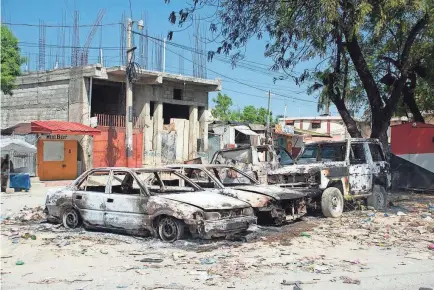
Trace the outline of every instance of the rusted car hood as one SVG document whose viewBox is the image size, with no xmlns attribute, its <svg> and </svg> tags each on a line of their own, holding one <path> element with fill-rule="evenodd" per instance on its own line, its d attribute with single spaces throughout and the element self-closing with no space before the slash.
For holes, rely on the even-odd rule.
<svg viewBox="0 0 434 290">
<path fill-rule="evenodd" d="M 195 206 L 201 208 L 205 210 L 219 210 L 226 209 L 245 208 L 250 206 L 242 201 L 234 198 L 211 192 L 204 191 L 202 192 L 188 193 L 174 194 L 164 195 L 160 195 L 160 197 L 184 203 Z"/>
<path fill-rule="evenodd" d="M 268 172 L 268 175 L 276 175 L 297 174 L 311 174 L 314 172 L 330 166 L 328 163 L 311 163 L 313 164 L 299 165 L 291 165 L 287 166 Z"/>
<path fill-rule="evenodd" d="M 232 189 L 254 193 L 264 195 L 279 200 L 291 199 L 295 199 L 300 198 L 305 196 L 305 194 L 295 190 L 269 185 L 246 185 L 244 186 L 240 186 L 232 187 Z"/>
</svg>

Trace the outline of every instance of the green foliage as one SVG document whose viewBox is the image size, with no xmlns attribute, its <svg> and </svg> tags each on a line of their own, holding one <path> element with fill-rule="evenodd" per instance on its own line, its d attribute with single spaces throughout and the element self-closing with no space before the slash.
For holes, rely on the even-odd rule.
<svg viewBox="0 0 434 290">
<path fill-rule="evenodd" d="M 246 106 L 241 110 L 232 110 L 231 108 L 233 103 L 231 98 L 225 94 L 219 93 L 217 97 L 212 100 L 214 103 L 214 108 L 211 110 L 213 117 L 221 121 L 225 121 L 242 122 L 260 124 L 266 124 L 267 120 L 267 109 L 262 107 L 258 108 L 252 105 Z M 270 123 L 272 123 L 272 114 L 270 111 Z"/>
<path fill-rule="evenodd" d="M 231 107 L 233 103 L 231 98 L 225 94 L 225 95 L 218 93 L 217 97 L 212 99 L 212 100 L 215 104 L 214 108 L 211 111 L 213 117 L 222 121 L 226 121 L 230 120 L 230 107 Z"/>
<path fill-rule="evenodd" d="M 194 0 L 190 6 L 172 13 L 169 18 L 171 22 L 181 26 L 192 19 L 193 14 L 206 5 L 216 9 L 215 18 L 209 17 L 210 28 L 219 42 L 217 49 L 207 54 L 211 60 L 216 52 L 233 56 L 233 60 L 242 59 L 242 54 L 249 40 L 254 37 L 261 38 L 266 35 L 265 57 L 271 57 L 275 63 L 271 68 L 284 74 L 280 79 L 293 78 L 297 84 L 315 79 L 315 73 L 329 71 L 326 77 L 326 83 L 319 81 L 311 91 L 320 91 L 320 105 L 333 101 L 352 136 L 361 135 L 347 109 L 354 99 L 356 106 L 362 107 L 366 104 L 372 117 L 372 137 L 384 138 L 388 123 L 400 100 L 417 66 L 425 67 L 429 57 L 428 51 L 434 41 L 430 32 L 434 26 L 434 0 L 385 0 L 381 1 L 363 0 L 307 0 L 303 1 L 293 0 L 284 1 L 276 0 L 237 1 L 223 0 Z M 319 62 L 314 71 L 309 70 L 299 73 L 292 71 L 296 65 L 308 61 Z M 425 84 L 419 80 L 422 76 L 418 74 L 415 90 L 416 100 L 422 100 L 423 93 L 417 94 L 426 85 L 431 86 L 424 76 Z M 383 83 L 385 75 L 395 79 L 390 82 Z M 250 117 L 251 109 L 247 109 Z"/>
<path fill-rule="evenodd" d="M 14 82 L 16 77 L 20 75 L 20 66 L 25 62 L 25 58 L 21 57 L 17 39 L 12 33 L 8 27 L 1 25 L 1 89 L 4 94 L 12 94 L 12 90 L 14 87 Z"/>
</svg>

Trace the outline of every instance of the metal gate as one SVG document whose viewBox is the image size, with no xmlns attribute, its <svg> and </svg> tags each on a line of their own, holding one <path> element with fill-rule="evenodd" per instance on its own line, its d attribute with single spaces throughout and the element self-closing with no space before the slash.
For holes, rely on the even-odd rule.
<svg viewBox="0 0 434 290">
<path fill-rule="evenodd" d="M 112 127 L 98 126 L 97 129 L 101 131 L 101 134 L 93 136 L 93 167 L 123 167 L 127 166 L 127 160 L 125 146 L 125 128 L 117 127 Z M 143 134 L 142 130 L 134 129 L 133 132 L 133 159 L 134 163 L 131 167 L 142 167 L 142 156 Z"/>
</svg>

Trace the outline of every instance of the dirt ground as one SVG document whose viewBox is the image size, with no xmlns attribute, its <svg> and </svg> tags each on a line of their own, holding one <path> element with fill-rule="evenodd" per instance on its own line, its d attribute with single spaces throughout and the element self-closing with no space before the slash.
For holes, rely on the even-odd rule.
<svg viewBox="0 0 434 290">
<path fill-rule="evenodd" d="M 434 241 L 434 208 L 434 195 L 408 194 L 392 195 L 390 207 L 386 212 L 376 212 L 372 210 L 348 210 L 340 219 L 326 219 L 320 215 L 308 216 L 297 222 L 280 227 L 252 226 L 248 235 L 239 240 L 232 241 L 222 240 L 214 241 L 186 240 L 168 244 L 152 238 L 141 238 L 112 233 L 87 231 L 83 229 L 67 230 L 61 226 L 45 223 L 42 208 L 45 194 L 43 190 L 35 193 L 16 193 L 2 196 L 1 223 L 1 289 L 297 289 L 295 283 L 302 289 L 418 289 L 422 287 L 434 287 L 434 251 L 428 248 Z"/>
</svg>

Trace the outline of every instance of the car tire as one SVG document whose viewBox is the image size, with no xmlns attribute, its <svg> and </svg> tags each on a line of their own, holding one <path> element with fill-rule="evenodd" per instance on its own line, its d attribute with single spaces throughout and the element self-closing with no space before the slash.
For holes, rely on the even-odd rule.
<svg viewBox="0 0 434 290">
<path fill-rule="evenodd" d="M 374 185 L 374 187 L 372 193 L 367 199 L 367 205 L 374 208 L 376 210 L 382 210 L 386 209 L 387 205 L 387 193 L 384 187 L 379 185 Z"/>
<path fill-rule="evenodd" d="M 323 193 L 322 192 L 321 203 L 321 207 L 323 215 L 326 217 L 336 218 L 341 216 L 343 211 L 344 204 L 344 200 L 341 192 L 338 188 L 334 187 L 330 187 L 326 189 L 325 189 Z"/>
<path fill-rule="evenodd" d="M 168 216 L 162 216 L 158 221 L 157 225 L 158 229 L 158 233 L 161 240 L 167 242 L 174 242 L 174 241 L 182 239 L 184 235 L 184 226 L 183 222 L 175 218 Z"/>
<path fill-rule="evenodd" d="M 70 229 L 76 228 L 81 226 L 81 222 L 82 222 L 80 215 L 76 209 L 69 207 L 65 209 L 62 214 L 62 222 L 64 227 Z"/>
</svg>

